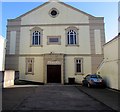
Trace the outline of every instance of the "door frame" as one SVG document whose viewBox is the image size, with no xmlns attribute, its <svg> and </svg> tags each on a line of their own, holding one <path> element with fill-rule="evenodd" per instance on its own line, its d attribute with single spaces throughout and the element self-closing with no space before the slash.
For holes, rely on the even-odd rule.
<svg viewBox="0 0 120 112">
<path fill-rule="evenodd" d="M 44 54 L 44 62 L 43 66 L 44 72 L 43 70 L 44 73 L 43 78 L 45 85 L 47 82 L 47 65 L 61 65 L 61 84 L 64 84 L 65 80 L 65 77 L 64 72 L 65 74 L 64 69 L 64 54 Z"/>
</svg>

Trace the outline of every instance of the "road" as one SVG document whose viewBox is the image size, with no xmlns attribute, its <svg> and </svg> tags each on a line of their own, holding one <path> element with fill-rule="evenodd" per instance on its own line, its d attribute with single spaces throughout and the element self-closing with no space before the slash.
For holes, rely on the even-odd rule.
<svg viewBox="0 0 120 112">
<path fill-rule="evenodd" d="M 100 102 L 92 98 L 88 95 L 81 91 L 77 88 L 75 86 L 65 85 L 40 85 L 38 86 L 21 86 L 9 88 L 3 89 L 3 112 L 6 111 L 11 111 L 13 110 L 18 112 L 27 111 L 32 111 L 51 110 L 60 110 L 65 112 L 70 110 L 70 112 L 79 111 L 87 111 L 104 112 L 113 112 L 113 110 L 107 106 Z"/>
</svg>

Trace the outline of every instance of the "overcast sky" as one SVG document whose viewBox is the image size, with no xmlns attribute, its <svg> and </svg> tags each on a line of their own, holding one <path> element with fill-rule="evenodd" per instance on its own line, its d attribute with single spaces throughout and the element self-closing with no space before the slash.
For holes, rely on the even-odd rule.
<svg viewBox="0 0 120 112">
<path fill-rule="evenodd" d="M 67 2 L 67 4 L 68 4 L 79 9 L 80 10 L 81 10 L 90 14 L 97 17 L 104 17 L 105 27 L 105 31 L 106 41 L 108 41 L 115 37 L 118 33 L 118 2 Z M 0 32 L 0 34 L 4 37 L 6 37 L 6 29 L 7 19 L 13 19 L 23 14 L 40 5 L 44 3 L 42 2 L 2 2 L 2 5 L 0 4 L 1 7 L 0 8 L 2 7 L 2 15 L 0 12 L 0 14 L 2 17 L 2 32 Z"/>
</svg>

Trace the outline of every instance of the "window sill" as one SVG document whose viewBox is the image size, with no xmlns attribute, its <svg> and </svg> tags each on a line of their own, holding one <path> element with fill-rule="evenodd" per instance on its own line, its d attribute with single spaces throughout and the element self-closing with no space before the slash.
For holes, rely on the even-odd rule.
<svg viewBox="0 0 120 112">
<path fill-rule="evenodd" d="M 61 45 L 61 43 L 47 43 L 47 45 Z"/>
<path fill-rule="evenodd" d="M 30 45 L 30 47 L 43 47 L 43 45 Z"/>
<path fill-rule="evenodd" d="M 34 75 L 34 73 L 25 73 L 25 75 Z"/>
<path fill-rule="evenodd" d="M 70 44 L 66 45 L 66 47 L 79 47 L 79 45 L 75 45 Z"/>
<path fill-rule="evenodd" d="M 75 73 L 75 75 L 82 75 L 83 77 L 84 73 Z"/>
</svg>

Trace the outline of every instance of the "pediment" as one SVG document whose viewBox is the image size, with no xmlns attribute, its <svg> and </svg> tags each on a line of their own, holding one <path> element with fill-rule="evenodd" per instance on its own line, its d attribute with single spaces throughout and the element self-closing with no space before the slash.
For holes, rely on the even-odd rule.
<svg viewBox="0 0 120 112">
<path fill-rule="evenodd" d="M 47 2 L 45 3 L 22 15 L 15 19 L 21 19 L 22 25 L 35 24 L 62 24 L 77 23 L 75 24 L 80 23 L 88 23 L 89 21 L 89 17 L 95 17 L 93 16 L 73 7 L 62 2 Z"/>
</svg>

